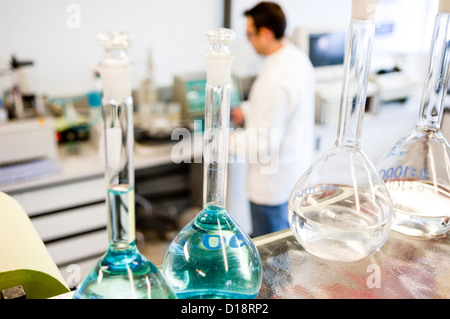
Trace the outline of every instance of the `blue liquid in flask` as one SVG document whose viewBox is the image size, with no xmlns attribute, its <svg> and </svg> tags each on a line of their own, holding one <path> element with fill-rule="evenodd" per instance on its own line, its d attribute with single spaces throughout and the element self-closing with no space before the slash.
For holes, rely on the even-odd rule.
<svg viewBox="0 0 450 319">
<path fill-rule="evenodd" d="M 161 274 L 157 267 L 143 256 L 137 248 L 134 240 L 131 242 L 118 242 L 110 243 L 108 250 L 105 254 L 97 263 L 74 294 L 74 299 L 175 299 L 176 295 L 163 279 Z M 115 225 L 125 225 L 118 220 L 123 219 L 128 219 L 129 207 L 134 204 L 134 188 L 124 184 L 119 184 L 108 189 L 108 195 L 111 212 L 111 218 L 119 219 L 111 222 Z M 123 231 L 127 237 L 134 238 L 129 230 L 120 228 L 111 227 L 112 237 L 119 237 L 124 234 L 118 234 Z M 130 229 L 133 229 L 132 224 Z"/>
<path fill-rule="evenodd" d="M 166 253 L 163 265 L 163 274 L 180 299 L 249 299 L 254 298 L 258 295 L 261 284 L 261 266 L 259 253 L 248 235 L 236 224 L 223 207 L 214 205 L 207 205 L 202 210 L 193 220 L 184 227 L 173 241 Z"/>
<path fill-rule="evenodd" d="M 139 253 L 134 242 L 130 244 L 128 249 L 119 251 L 110 248 L 103 257 L 95 266 L 91 271 L 81 286 L 75 292 L 74 299 L 175 299 L 176 295 L 166 283 L 160 280 L 161 275 L 156 266 L 155 266 Z"/>
</svg>

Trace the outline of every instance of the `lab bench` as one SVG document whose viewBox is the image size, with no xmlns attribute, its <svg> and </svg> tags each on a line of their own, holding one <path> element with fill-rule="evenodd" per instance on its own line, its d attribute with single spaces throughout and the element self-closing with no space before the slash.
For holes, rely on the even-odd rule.
<svg viewBox="0 0 450 319">
<path fill-rule="evenodd" d="M 261 288 L 258 298 L 263 299 L 438 299 L 450 299 L 450 238 L 423 239 L 407 236 L 393 231 L 384 246 L 376 253 L 359 261 L 350 263 L 330 261 L 316 257 L 303 249 L 289 229 L 260 237 L 254 240 L 256 247 L 260 253 L 263 266 L 263 279 Z"/>
<path fill-rule="evenodd" d="M 257 299 L 446 299 L 450 298 L 450 278 L 448 274 L 450 270 L 450 237 L 431 239 L 425 239 L 410 237 L 393 231 L 384 246 L 374 254 L 356 262 L 338 262 L 325 260 L 317 257 L 304 250 L 298 242 L 290 229 L 280 231 L 252 239 L 260 254 L 262 266 L 262 284 Z M 71 299 L 73 292 L 54 297 L 60 299 Z"/>
</svg>

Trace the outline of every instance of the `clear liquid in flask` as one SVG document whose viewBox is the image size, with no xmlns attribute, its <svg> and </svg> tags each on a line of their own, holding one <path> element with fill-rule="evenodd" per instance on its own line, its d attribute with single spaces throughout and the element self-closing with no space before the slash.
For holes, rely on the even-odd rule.
<svg viewBox="0 0 450 319">
<path fill-rule="evenodd" d="M 388 189 L 395 204 L 393 229 L 412 236 L 428 236 L 425 234 L 444 234 L 450 227 L 450 218 L 448 213 L 450 200 L 450 194 L 448 189 L 444 189 L 440 187 L 436 187 L 430 183 L 425 183 L 416 181 L 412 181 L 398 180 L 400 181 L 391 180 L 386 183 Z"/>
<path fill-rule="evenodd" d="M 313 190 L 302 198 L 300 207 L 294 203 L 300 203 L 300 201 L 290 201 L 289 206 L 289 217 L 292 231 L 306 250 L 319 257 L 330 260 L 349 262 L 359 260 L 377 251 L 385 242 L 390 232 L 389 220 L 386 220 L 384 210 L 379 208 L 389 207 L 390 201 L 383 202 L 380 196 L 377 204 L 373 202 L 373 194 L 363 189 L 358 189 L 358 201 L 355 201 L 355 191 L 353 187 L 340 185 L 327 185 L 315 185 Z"/>
</svg>

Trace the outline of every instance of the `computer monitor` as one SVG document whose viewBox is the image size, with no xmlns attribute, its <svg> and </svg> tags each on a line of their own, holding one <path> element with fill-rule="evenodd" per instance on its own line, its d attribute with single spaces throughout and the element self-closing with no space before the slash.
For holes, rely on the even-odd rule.
<svg viewBox="0 0 450 319">
<path fill-rule="evenodd" d="M 318 26 L 304 26 L 295 29 L 291 38 L 292 42 L 304 52 L 308 55 L 316 71 L 316 78 L 318 81 L 325 80 L 333 80 L 342 77 L 346 42 L 346 29 L 342 27 Z"/>
</svg>

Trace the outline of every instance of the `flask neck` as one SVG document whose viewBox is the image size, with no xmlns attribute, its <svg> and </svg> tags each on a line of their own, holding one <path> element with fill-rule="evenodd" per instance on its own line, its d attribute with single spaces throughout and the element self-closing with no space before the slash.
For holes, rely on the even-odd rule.
<svg viewBox="0 0 450 319">
<path fill-rule="evenodd" d="M 445 99 L 447 94 L 447 90 L 449 82 L 450 44 L 450 34 L 449 30 L 450 24 L 450 15 L 447 13 L 438 13 L 435 20 L 432 42 L 428 58 L 428 66 L 422 96 L 421 105 L 417 127 L 423 129 L 432 130 L 436 130 L 440 129 Z"/>
<path fill-rule="evenodd" d="M 338 134 L 336 142 L 336 146 L 344 146 L 359 147 L 362 129 L 363 118 L 366 100 L 368 77 L 371 55 L 375 27 L 373 20 L 358 20 L 352 19 L 348 30 L 346 50 L 344 65 L 344 73 L 341 96 L 340 107 L 340 112 L 338 124 Z"/>
<path fill-rule="evenodd" d="M 101 142 L 100 154 L 104 156 L 105 168 L 106 203 L 108 211 L 107 225 L 110 248 L 112 250 L 123 251 L 131 248 L 135 241 L 135 216 L 133 152 L 134 144 L 133 117 L 133 102 L 131 96 L 131 63 L 127 54 L 127 49 L 130 43 L 130 37 L 127 33 L 115 32 L 106 32 L 98 35 L 99 45 L 105 49 L 105 55 L 98 65 L 102 83 L 102 92 L 103 134 Z"/>
<path fill-rule="evenodd" d="M 105 162 L 105 180 L 107 191 L 108 229 L 110 247 L 119 250 L 128 249 L 130 244 L 135 241 L 135 215 L 134 182 L 133 147 L 134 143 L 133 120 L 133 105 L 131 97 L 119 100 L 103 98 L 103 114 L 104 126 L 103 143 Z"/>
<path fill-rule="evenodd" d="M 229 49 L 229 44 L 234 40 L 235 34 L 232 30 L 223 28 L 210 30 L 206 32 L 206 38 L 210 45 L 210 50 L 206 56 L 207 82 L 205 88 L 205 125 L 203 154 L 204 164 L 203 207 L 212 206 L 225 208 L 226 202 L 227 171 L 228 161 L 228 146 L 230 111 L 231 73 L 231 63 L 233 58 Z"/>
<path fill-rule="evenodd" d="M 228 162 L 228 145 L 229 125 L 230 103 L 230 94 L 231 88 L 230 84 L 218 85 L 214 85 L 206 83 L 205 116 L 204 149 L 203 155 L 204 163 L 204 179 L 203 183 L 204 201 L 203 203 L 204 207 L 211 205 L 225 207 L 226 203 L 227 170 Z"/>
</svg>

